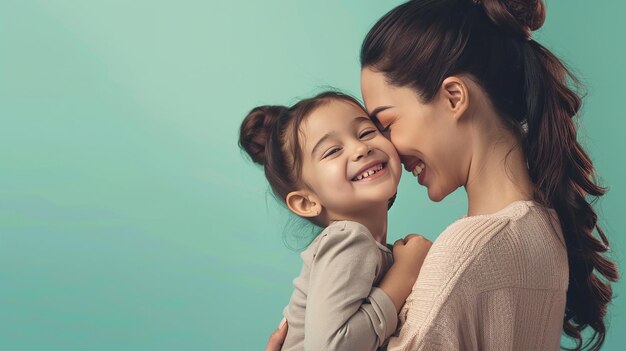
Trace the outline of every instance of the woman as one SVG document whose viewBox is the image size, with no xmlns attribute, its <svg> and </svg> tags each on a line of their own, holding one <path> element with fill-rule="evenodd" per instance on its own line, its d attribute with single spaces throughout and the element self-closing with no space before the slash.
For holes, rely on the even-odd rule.
<svg viewBox="0 0 626 351">
<path fill-rule="evenodd" d="M 594 168 L 588 156 L 576 139 L 576 129 L 573 119 L 580 107 L 580 98 L 567 84 L 577 81 L 551 52 L 532 39 L 531 34 L 543 24 L 546 8 L 539 0 L 415 0 L 399 6 L 380 19 L 366 37 L 361 52 L 363 97 L 371 117 L 388 136 L 398 151 L 407 170 L 419 174 L 418 182 L 427 187 L 430 200 L 439 201 L 461 186 L 465 188 L 468 198 L 467 216 L 452 224 L 438 236 L 426 258 L 412 292 L 400 314 L 400 331 L 389 343 L 389 350 L 558 350 L 562 331 L 576 342 L 576 349 L 600 349 L 606 333 L 604 319 L 612 294 L 610 283 L 618 279 L 617 266 L 602 255 L 608 250 L 608 240 L 597 224 L 597 215 L 589 202 L 606 191 L 594 182 Z M 284 326 L 270 339 L 270 344 L 279 342 Z M 581 330 L 591 326 L 590 339 L 583 340 Z"/>
</svg>

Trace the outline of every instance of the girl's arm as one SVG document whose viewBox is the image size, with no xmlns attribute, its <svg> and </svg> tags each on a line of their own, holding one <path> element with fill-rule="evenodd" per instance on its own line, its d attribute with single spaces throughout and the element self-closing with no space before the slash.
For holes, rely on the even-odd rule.
<svg viewBox="0 0 626 351">
<path fill-rule="evenodd" d="M 379 286 L 390 297 L 393 302 L 397 312 L 399 312 L 412 290 L 414 284 L 418 276 L 424 260 L 432 244 L 429 240 L 419 235 L 411 234 L 402 239 L 397 240 L 393 245 L 394 264 L 389 270 L 381 282 Z"/>
<path fill-rule="evenodd" d="M 393 301 L 381 288 L 372 286 L 381 263 L 381 254 L 373 238 L 358 225 L 351 225 L 349 221 L 347 226 L 338 226 L 319 235 L 325 235 L 321 240 L 312 262 L 307 301 L 305 324 L 305 350 L 376 350 L 395 331 L 397 324 L 397 310 Z"/>
</svg>

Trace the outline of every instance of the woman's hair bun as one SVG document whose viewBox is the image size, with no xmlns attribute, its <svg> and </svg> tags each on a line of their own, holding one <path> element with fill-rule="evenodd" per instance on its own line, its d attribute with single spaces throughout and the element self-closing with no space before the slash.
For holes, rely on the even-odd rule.
<svg viewBox="0 0 626 351">
<path fill-rule="evenodd" d="M 239 145 L 249 155 L 253 162 L 264 166 L 266 162 L 266 145 L 281 114 L 288 110 L 286 106 L 277 106 L 267 105 L 256 107 L 250 111 L 242 123 L 240 128 Z"/>
<path fill-rule="evenodd" d="M 476 3 L 481 3 L 488 17 L 497 25 L 507 29 L 529 40 L 533 31 L 538 29 L 544 24 L 546 13 L 545 6 L 542 0 L 472 0 Z"/>
</svg>

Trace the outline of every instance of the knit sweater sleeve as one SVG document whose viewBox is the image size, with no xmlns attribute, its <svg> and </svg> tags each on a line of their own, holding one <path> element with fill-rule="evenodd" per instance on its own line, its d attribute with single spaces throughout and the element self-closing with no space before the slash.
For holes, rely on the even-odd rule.
<svg viewBox="0 0 626 351">
<path fill-rule="evenodd" d="M 397 327 L 397 315 L 394 305 L 386 293 L 379 288 L 372 286 L 381 264 L 381 254 L 370 234 L 355 226 L 334 227 L 333 230 L 324 232 L 317 249 L 311 266 L 310 281 L 305 320 L 305 350 L 377 350 Z"/>
</svg>

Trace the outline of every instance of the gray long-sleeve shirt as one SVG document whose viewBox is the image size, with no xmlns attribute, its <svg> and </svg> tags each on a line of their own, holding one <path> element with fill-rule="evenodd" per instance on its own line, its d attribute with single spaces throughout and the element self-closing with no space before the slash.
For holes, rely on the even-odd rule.
<svg viewBox="0 0 626 351">
<path fill-rule="evenodd" d="M 282 350 L 309 350 L 313 351 L 326 350 L 375 350 L 384 344 L 386 339 L 395 331 L 397 324 L 397 314 L 393 303 L 387 294 L 376 286 L 393 262 L 392 253 L 388 248 L 374 240 L 368 229 L 360 223 L 349 221 L 341 221 L 333 223 L 323 230 L 301 255 L 303 262 L 302 272 L 294 281 L 294 290 L 289 304 L 284 311 L 289 327 Z"/>
</svg>

